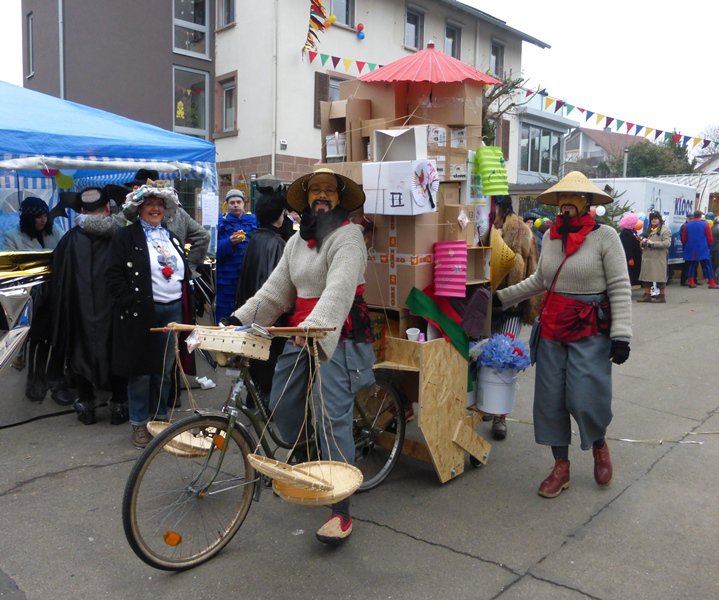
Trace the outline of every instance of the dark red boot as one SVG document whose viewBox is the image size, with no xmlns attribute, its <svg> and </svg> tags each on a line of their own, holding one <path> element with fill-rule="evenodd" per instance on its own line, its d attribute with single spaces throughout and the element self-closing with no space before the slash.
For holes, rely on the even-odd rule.
<svg viewBox="0 0 719 600">
<path fill-rule="evenodd" d="M 565 489 L 569 488 L 570 474 L 570 461 L 558 458 L 555 461 L 555 466 L 550 474 L 540 485 L 538 492 L 539 495 L 546 498 L 555 498 Z"/>
<path fill-rule="evenodd" d="M 601 448 L 592 447 L 592 451 L 594 459 L 594 477 L 597 484 L 603 487 L 608 485 L 611 481 L 613 472 L 611 459 L 607 443 L 605 442 L 604 446 Z"/>
<path fill-rule="evenodd" d="M 719 284 L 718 286 L 714 278 L 709 278 L 708 281 L 708 288 L 713 289 L 719 289 Z"/>
<path fill-rule="evenodd" d="M 693 277 L 689 277 L 688 280 L 688 286 L 691 288 L 695 288 L 697 287 L 695 278 Z"/>
</svg>

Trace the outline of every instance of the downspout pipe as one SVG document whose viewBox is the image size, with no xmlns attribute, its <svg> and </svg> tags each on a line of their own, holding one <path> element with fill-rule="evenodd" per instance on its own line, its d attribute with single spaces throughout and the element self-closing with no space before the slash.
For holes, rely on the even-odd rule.
<svg viewBox="0 0 719 600">
<path fill-rule="evenodd" d="M 59 96 L 61 99 L 65 99 L 65 86 L 64 43 L 64 0 L 58 0 L 58 41 L 59 45 L 58 49 L 59 67 L 58 71 L 59 77 Z"/>
<path fill-rule="evenodd" d="M 277 130 L 278 126 L 278 37 L 279 15 L 278 0 L 274 0 L 274 46 L 273 69 L 273 115 L 271 163 L 271 173 L 274 177 L 276 173 L 277 140 L 278 136 Z"/>
</svg>

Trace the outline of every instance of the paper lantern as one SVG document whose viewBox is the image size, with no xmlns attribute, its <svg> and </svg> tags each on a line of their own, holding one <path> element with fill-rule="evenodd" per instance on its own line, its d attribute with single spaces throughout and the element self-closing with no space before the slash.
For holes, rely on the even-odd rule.
<svg viewBox="0 0 719 600">
<path fill-rule="evenodd" d="M 57 186 L 62 189 L 69 189 L 73 186 L 74 182 L 74 178 L 72 176 L 63 174 L 64 173 L 58 173 L 55 177 L 55 182 Z"/>
<path fill-rule="evenodd" d="M 596 207 L 596 215 L 600 217 L 604 216 L 606 214 L 606 210 L 605 206 L 601 205 L 600 205 Z"/>
<path fill-rule="evenodd" d="M 491 254 L 490 255 L 490 283 L 493 290 L 496 290 L 510 270 L 513 268 L 516 257 L 515 253 L 506 243 L 497 229 L 493 228 L 491 232 L 490 241 Z"/>
<path fill-rule="evenodd" d="M 482 193 L 486 196 L 508 195 L 508 179 L 506 166 L 501 148 L 496 146 L 482 146 L 477 149 L 475 154 L 482 183 Z"/>
<path fill-rule="evenodd" d="M 452 240 L 450 241 L 442 241 L 434 243 L 434 291 L 436 296 L 453 297 L 466 297 L 467 261 L 467 243 L 463 240 Z"/>
</svg>

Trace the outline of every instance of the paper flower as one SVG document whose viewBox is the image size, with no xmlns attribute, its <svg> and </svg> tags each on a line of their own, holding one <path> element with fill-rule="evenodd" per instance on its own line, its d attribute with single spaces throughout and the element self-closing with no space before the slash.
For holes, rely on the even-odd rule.
<svg viewBox="0 0 719 600">
<path fill-rule="evenodd" d="M 520 340 L 518 340 L 511 334 L 495 334 L 479 347 L 479 354 L 478 358 L 480 366 L 490 367 L 496 370 L 500 370 L 515 369 L 519 371 L 523 371 L 530 366 L 530 353 L 526 344 Z"/>
</svg>

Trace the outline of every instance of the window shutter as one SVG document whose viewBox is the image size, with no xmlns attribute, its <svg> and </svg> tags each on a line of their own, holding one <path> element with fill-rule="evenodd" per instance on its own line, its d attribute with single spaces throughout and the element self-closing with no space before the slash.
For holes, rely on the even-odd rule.
<svg viewBox="0 0 719 600">
<path fill-rule="evenodd" d="M 510 136 L 510 122 L 506 119 L 502 119 L 500 137 L 501 141 L 500 143 L 505 161 L 509 160 Z"/>
<path fill-rule="evenodd" d="M 321 128 L 320 107 L 320 101 L 329 101 L 329 84 L 330 80 L 329 75 L 319 72 L 315 72 L 315 91 L 314 114 L 314 128 Z"/>
</svg>

